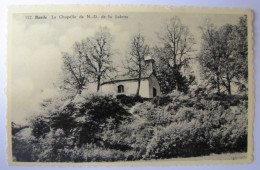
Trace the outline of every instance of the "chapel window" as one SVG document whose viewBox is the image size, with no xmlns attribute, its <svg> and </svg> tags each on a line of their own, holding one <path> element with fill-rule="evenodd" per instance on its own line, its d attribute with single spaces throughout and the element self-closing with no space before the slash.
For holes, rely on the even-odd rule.
<svg viewBox="0 0 260 170">
<path fill-rule="evenodd" d="M 124 93 L 124 86 L 123 85 L 119 85 L 118 88 L 118 93 Z"/>
</svg>

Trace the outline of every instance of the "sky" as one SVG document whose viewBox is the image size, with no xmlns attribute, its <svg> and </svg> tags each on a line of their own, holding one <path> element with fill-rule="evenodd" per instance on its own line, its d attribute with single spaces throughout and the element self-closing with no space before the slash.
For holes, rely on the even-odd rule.
<svg viewBox="0 0 260 170">
<path fill-rule="evenodd" d="M 203 14 L 153 13 L 81 13 L 75 14 L 77 19 L 60 19 L 50 20 L 51 16 L 62 17 L 74 15 L 71 13 L 35 14 L 14 14 L 12 18 L 12 26 L 10 32 L 12 36 L 8 37 L 10 42 L 9 52 L 10 62 L 8 66 L 11 85 L 11 107 L 12 121 L 22 124 L 25 119 L 39 112 L 39 104 L 43 99 L 59 95 L 55 86 L 59 77 L 61 70 L 62 60 L 62 56 L 61 52 L 72 52 L 72 46 L 75 42 L 94 35 L 100 26 L 104 26 L 108 27 L 113 38 L 112 48 L 114 53 L 112 61 L 115 66 L 121 66 L 129 49 L 130 37 L 139 32 L 145 36 L 147 44 L 151 47 L 159 44 L 158 38 L 157 34 L 161 34 L 162 26 L 172 17 L 179 16 L 183 24 L 189 27 L 190 31 L 194 36 L 197 43 L 194 48 L 197 50 L 191 55 L 195 56 L 198 51 L 200 42 L 199 40 L 201 35 L 199 28 L 208 16 L 217 27 L 226 24 L 237 24 L 239 19 L 240 15 L 227 15 L 215 14 L 207 15 Z M 96 15 L 99 17 L 103 15 L 107 16 L 108 14 L 114 17 L 116 15 L 128 16 L 128 19 L 99 19 L 78 19 L 79 15 Z M 25 17 L 29 15 L 34 16 L 36 15 L 41 16 L 45 15 L 49 19 L 43 20 L 26 20 Z"/>
</svg>

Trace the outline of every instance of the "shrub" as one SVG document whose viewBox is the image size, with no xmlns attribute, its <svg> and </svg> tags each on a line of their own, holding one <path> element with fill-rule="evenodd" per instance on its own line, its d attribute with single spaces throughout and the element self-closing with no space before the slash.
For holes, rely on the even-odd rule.
<svg viewBox="0 0 260 170">
<path fill-rule="evenodd" d="M 161 97 L 157 97 L 152 99 L 152 103 L 155 105 L 159 106 L 163 106 L 168 104 L 172 102 L 172 98 L 169 96 L 163 96 Z"/>
<path fill-rule="evenodd" d="M 35 138 L 45 137 L 45 136 L 49 131 L 50 133 L 50 124 L 49 126 L 48 121 L 46 117 L 42 116 L 38 116 L 31 120 L 32 134 Z"/>
<path fill-rule="evenodd" d="M 58 130 L 53 130 L 48 133 L 45 138 L 42 138 L 38 139 L 41 147 L 42 152 L 39 154 L 39 158 L 38 161 L 50 162 L 71 161 L 70 157 L 70 153 L 66 152 L 68 150 L 74 146 L 73 143 L 73 141 L 71 137 L 66 135 L 62 129 L 56 129 Z"/>
<path fill-rule="evenodd" d="M 130 107 L 134 105 L 135 103 L 140 102 L 142 103 L 143 101 L 148 100 L 139 96 L 134 95 L 134 96 L 118 95 L 116 97 L 119 102 Z"/>
<path fill-rule="evenodd" d="M 206 97 L 199 91 L 200 96 L 185 95 L 179 92 L 175 91 L 161 98 L 149 99 L 145 99 L 138 97 L 121 95 L 116 98 L 110 95 L 102 96 L 95 94 L 88 94 L 85 96 L 78 95 L 72 99 L 60 100 L 55 104 L 55 100 L 46 101 L 43 105 L 43 116 L 37 116 L 30 121 L 31 132 L 32 136 L 28 136 L 22 135 L 23 128 L 17 125 L 13 124 L 12 130 L 13 136 L 13 155 L 17 161 L 65 161 L 72 162 L 95 161 L 112 161 L 150 159 L 196 156 L 214 153 L 246 151 L 247 147 L 247 110 L 248 104 L 245 96 L 238 96 L 214 95 L 211 97 Z"/>
<path fill-rule="evenodd" d="M 21 130 L 13 135 L 12 136 L 12 152 L 14 161 L 23 162 L 33 162 L 38 160 L 38 157 L 42 150 L 41 151 L 41 146 L 37 143 L 37 139 L 36 139 L 31 135 L 32 129 L 27 127 Z"/>
<path fill-rule="evenodd" d="M 199 133 L 197 132 L 201 131 L 199 122 L 195 120 L 193 120 L 190 122 L 185 121 L 183 122 L 173 123 L 165 128 L 160 128 L 156 130 L 153 137 L 151 141 L 148 145 L 147 148 L 146 157 L 158 159 L 159 158 L 185 157 L 190 156 L 196 156 L 200 155 L 205 154 L 205 147 L 202 148 L 198 146 L 204 145 L 204 141 L 199 138 L 203 137 L 198 135 Z"/>
<path fill-rule="evenodd" d="M 14 136 L 13 138 L 12 136 L 12 149 L 13 161 L 22 162 L 30 162 L 37 161 L 37 158 L 38 154 L 34 152 L 34 148 L 30 141 L 28 140 L 21 139 L 18 137 Z"/>
<path fill-rule="evenodd" d="M 110 96 L 94 96 L 94 95 L 86 98 L 86 102 L 82 103 L 81 109 L 85 111 L 84 115 L 82 116 L 86 119 L 84 120 L 86 121 L 81 124 L 80 139 L 80 144 L 95 142 L 100 143 L 102 140 L 102 133 L 106 128 L 108 120 L 110 119 L 115 126 L 112 128 L 117 128 L 120 123 L 130 115 L 115 99 Z"/>
<path fill-rule="evenodd" d="M 201 100 L 200 104 L 204 107 L 199 108 L 182 105 L 181 106 L 176 102 L 167 105 L 164 110 L 164 113 L 171 115 L 170 119 L 171 124 L 166 126 L 157 124 L 157 129 L 155 130 L 152 138 L 147 146 L 146 158 L 162 158 L 194 156 L 203 155 L 210 153 L 232 152 L 239 151 L 246 151 L 247 143 L 247 102 L 244 102 L 238 106 L 229 106 L 227 110 L 221 103 L 220 101 L 213 101 Z M 157 115 L 161 117 L 161 123 L 164 117 L 158 113 Z M 176 96 L 175 101 L 180 100 Z"/>
</svg>

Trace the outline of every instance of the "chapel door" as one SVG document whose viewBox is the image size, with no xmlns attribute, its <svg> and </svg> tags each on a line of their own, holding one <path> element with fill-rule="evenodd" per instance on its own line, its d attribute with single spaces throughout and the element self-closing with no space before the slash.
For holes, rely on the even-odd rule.
<svg viewBox="0 0 260 170">
<path fill-rule="evenodd" d="M 155 88 L 153 88 L 153 97 L 156 97 L 157 95 L 157 89 Z"/>
</svg>

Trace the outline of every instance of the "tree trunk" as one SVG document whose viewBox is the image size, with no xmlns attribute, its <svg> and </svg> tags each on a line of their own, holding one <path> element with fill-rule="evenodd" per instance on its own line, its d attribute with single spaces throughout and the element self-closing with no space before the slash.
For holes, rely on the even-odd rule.
<svg viewBox="0 0 260 170">
<path fill-rule="evenodd" d="M 228 74 L 226 74 L 227 78 L 227 90 L 229 95 L 231 95 L 231 82 L 230 78 Z"/>
<path fill-rule="evenodd" d="M 77 90 L 77 94 L 81 94 L 83 86 L 80 84 L 79 83 Z"/>
<path fill-rule="evenodd" d="M 140 87 L 141 81 L 141 79 L 138 79 L 138 85 L 137 89 L 136 96 L 139 96 Z"/>
<path fill-rule="evenodd" d="M 141 67 L 141 58 L 139 55 L 139 67 L 138 80 L 138 85 L 137 89 L 136 96 L 139 96 L 140 87 L 141 81 L 141 70 L 142 72 Z"/>
<path fill-rule="evenodd" d="M 97 82 L 98 83 L 97 86 L 97 91 L 98 93 L 100 89 L 100 85 L 101 77 L 102 76 L 98 75 Z"/>
<path fill-rule="evenodd" d="M 218 75 L 217 76 L 217 86 L 218 94 L 220 94 L 220 79 Z"/>
<path fill-rule="evenodd" d="M 216 75 L 217 77 L 217 86 L 218 94 L 220 94 L 220 67 L 218 66 Z M 218 63 L 218 65 L 219 65 L 219 64 Z"/>
<path fill-rule="evenodd" d="M 231 95 L 232 93 L 231 92 L 231 88 L 229 84 L 227 91 L 228 89 L 228 94 Z"/>
<path fill-rule="evenodd" d="M 175 78 L 175 90 L 178 91 L 179 90 L 178 83 L 179 79 L 178 81 L 178 68 L 177 64 L 174 64 L 173 73 L 175 74 L 173 75 Z"/>
<path fill-rule="evenodd" d="M 141 81 L 141 71 L 139 71 L 138 78 L 138 85 L 137 89 L 136 96 L 139 96 L 140 87 Z"/>
</svg>

